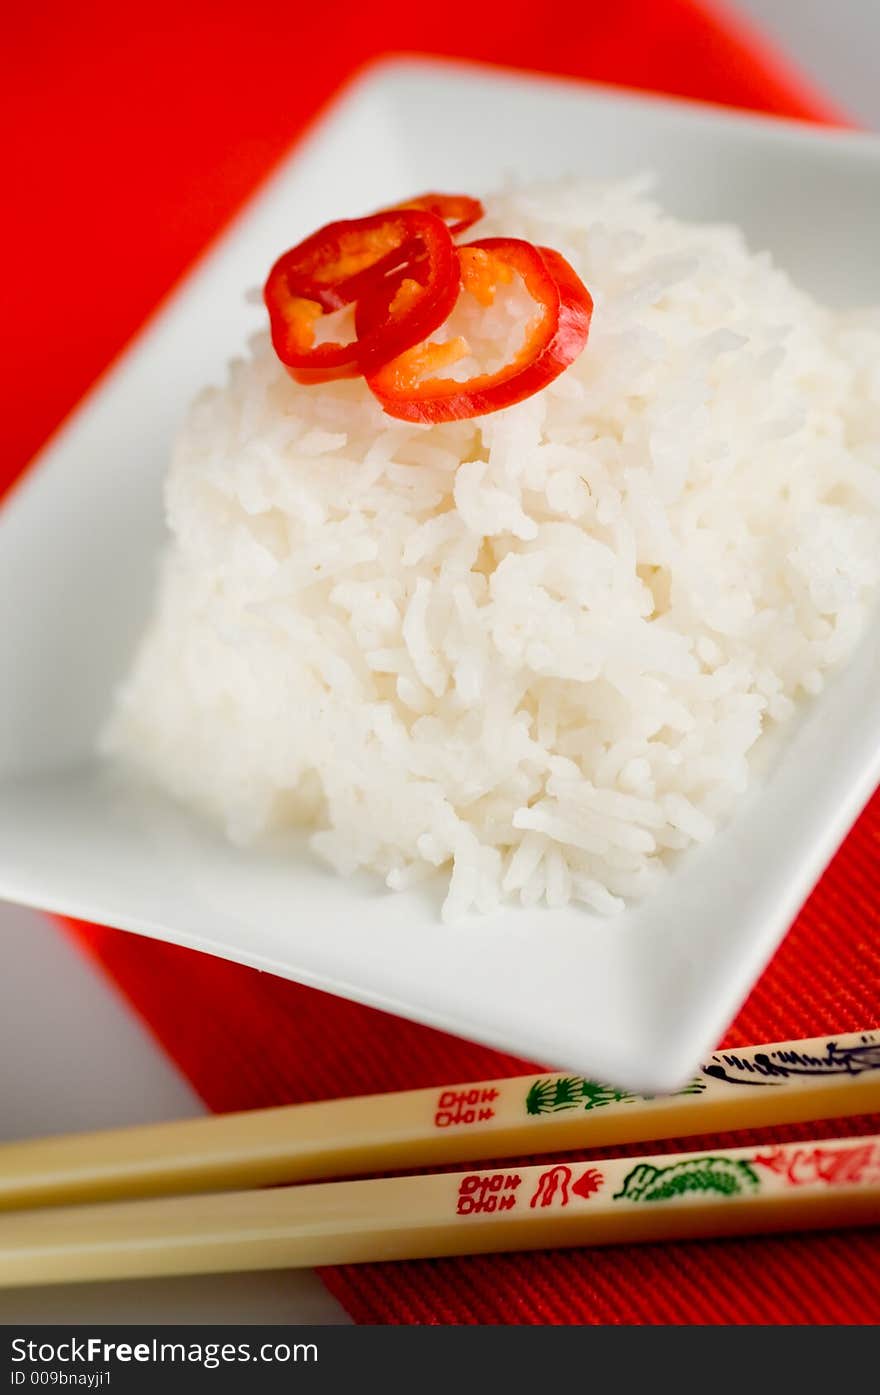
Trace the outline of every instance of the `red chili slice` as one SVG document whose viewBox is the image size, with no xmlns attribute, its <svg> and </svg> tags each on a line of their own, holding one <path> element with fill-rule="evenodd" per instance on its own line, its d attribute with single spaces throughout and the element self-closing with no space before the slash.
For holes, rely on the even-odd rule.
<svg viewBox="0 0 880 1395">
<path fill-rule="evenodd" d="M 382 337 L 381 357 L 370 353 L 369 346 L 363 349 L 361 359 L 363 372 L 367 376 L 388 361 L 388 348 L 393 343 L 403 344 L 404 335 L 397 331 L 397 322 L 416 293 L 417 286 L 425 283 L 427 265 L 414 246 L 405 265 L 381 278 L 375 278 L 358 299 L 356 311 L 356 332 L 363 345 L 367 345 L 367 335 L 384 323 L 389 335 Z M 395 207 L 403 209 L 419 209 L 435 214 L 446 222 L 452 236 L 460 234 L 483 216 L 484 208 L 480 201 L 469 196 L 428 193 Z M 447 309 L 444 318 L 451 313 L 458 295 L 459 287 L 457 280 L 454 289 L 450 283 Z M 405 350 L 400 346 L 392 357 Z"/>
<path fill-rule="evenodd" d="M 486 306 L 493 302 L 498 286 L 518 274 L 539 311 L 526 327 L 524 342 L 511 361 L 495 372 L 480 374 L 464 381 L 430 375 L 471 352 L 463 339 L 442 343 L 422 342 L 391 361 L 368 377 L 368 385 L 389 415 L 412 422 L 435 423 L 480 416 L 524 400 L 546 386 L 574 361 L 587 343 L 593 302 L 587 289 L 565 259 L 552 249 L 536 247 L 520 239 L 492 238 L 471 242 L 458 249 L 463 287 Z"/>
<path fill-rule="evenodd" d="M 425 281 L 430 272 L 427 261 L 423 257 L 374 282 L 357 302 L 355 309 L 355 326 L 359 344 L 359 359 L 363 373 L 367 377 L 435 331 L 452 313 L 460 292 L 459 264 L 456 259 L 455 276 L 437 293 L 437 319 L 431 331 L 416 341 L 412 341 L 412 311 L 424 294 Z"/>
<path fill-rule="evenodd" d="M 484 216 L 484 207 L 480 200 L 467 195 L 430 192 L 392 206 L 373 216 L 378 217 L 389 212 L 408 211 L 420 211 L 432 214 L 446 223 L 451 236 L 458 236 Z M 365 269 L 329 292 L 323 290 L 323 297 L 337 306 L 342 303 L 340 292 L 349 300 L 359 299 L 378 274 L 389 274 L 399 267 L 420 264 L 422 257 L 418 244 L 415 242 L 408 247 L 404 245 L 396 248 L 372 266 Z M 424 277 L 416 277 L 423 282 Z"/>
<path fill-rule="evenodd" d="M 359 374 L 367 363 L 371 371 L 431 334 L 447 316 L 458 292 L 459 267 L 450 232 L 440 217 L 424 210 L 401 209 L 327 225 L 276 260 L 263 289 L 275 351 L 296 380 L 306 383 Z M 418 289 L 387 325 L 377 322 L 363 336 L 348 343 L 330 342 L 316 346 L 316 322 L 322 316 L 351 303 L 380 283 L 382 274 L 406 265 L 411 258 L 420 263 Z"/>
<path fill-rule="evenodd" d="M 433 213 L 446 221 L 453 236 L 459 235 L 484 216 L 484 208 L 480 201 L 467 195 L 455 194 L 427 193 L 393 206 L 402 209 L 420 209 Z"/>
<path fill-rule="evenodd" d="M 298 293 L 314 299 L 327 311 L 338 309 L 356 299 L 361 276 L 399 264 L 398 257 L 408 248 L 410 241 L 428 226 L 424 219 L 412 217 L 413 210 L 387 209 L 361 218 L 336 221 L 324 226 L 282 255 L 273 266 L 270 277 L 283 273 L 287 284 Z"/>
</svg>

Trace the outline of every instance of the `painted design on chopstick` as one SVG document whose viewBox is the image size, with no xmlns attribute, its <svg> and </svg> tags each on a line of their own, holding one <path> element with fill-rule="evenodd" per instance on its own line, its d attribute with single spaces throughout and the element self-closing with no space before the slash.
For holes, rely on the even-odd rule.
<svg viewBox="0 0 880 1395">
<path fill-rule="evenodd" d="M 597 1168 L 588 1168 L 582 1175 L 573 1182 L 571 1187 L 572 1193 L 581 1197 L 586 1200 L 599 1192 L 605 1180 L 603 1175 Z"/>
<path fill-rule="evenodd" d="M 490 1106 L 499 1097 L 499 1089 L 491 1088 L 448 1089 L 441 1092 L 437 1100 L 437 1107 L 434 1116 L 434 1126 L 440 1128 L 461 1125 L 469 1125 L 490 1120 L 495 1112 Z"/>
<path fill-rule="evenodd" d="M 604 1182 L 603 1174 L 596 1168 L 588 1168 L 577 1179 L 572 1180 L 572 1168 L 565 1164 L 559 1164 L 541 1174 L 529 1204 L 531 1209 L 551 1207 L 558 1204 L 561 1208 L 568 1205 L 572 1195 L 578 1196 L 585 1200 L 599 1192 Z"/>
<path fill-rule="evenodd" d="M 749 1161 L 720 1156 L 703 1155 L 662 1167 L 644 1163 L 638 1164 L 625 1178 L 621 1190 L 614 1194 L 613 1199 L 649 1202 L 670 1200 L 691 1192 L 712 1192 L 728 1197 L 752 1194 L 760 1188 L 760 1178 Z"/>
<path fill-rule="evenodd" d="M 518 1174 L 498 1173 L 471 1173 L 460 1180 L 456 1214 L 463 1215 L 489 1213 L 511 1210 L 516 1204 L 516 1192 L 523 1180 Z"/>
<path fill-rule="evenodd" d="M 732 1052 L 717 1052 L 702 1069 L 703 1074 L 715 1080 L 755 1086 L 777 1086 L 792 1078 L 850 1075 L 859 1075 L 869 1071 L 880 1071 L 880 1041 L 875 1034 L 863 1034 L 856 1044 L 842 1045 L 836 1040 L 828 1040 L 820 1055 L 789 1048 L 743 1054 Z"/>
<path fill-rule="evenodd" d="M 813 1185 L 821 1183 L 831 1186 L 864 1183 L 880 1183 L 880 1146 L 871 1143 L 856 1142 L 846 1146 L 774 1147 L 756 1155 L 753 1160 L 755 1165 L 766 1168 L 793 1186 Z"/>
<path fill-rule="evenodd" d="M 502 1172 L 471 1173 L 459 1179 L 456 1211 L 461 1217 L 511 1211 L 518 1203 L 518 1192 L 523 1180 L 520 1175 Z M 529 1209 L 565 1208 L 574 1197 L 586 1201 L 599 1192 L 606 1179 L 597 1167 L 588 1167 L 576 1176 L 577 1164 L 573 1167 L 563 1163 L 554 1165 L 540 1174 L 529 1200 Z"/>
<path fill-rule="evenodd" d="M 527 1169 L 523 1175 L 501 1171 L 467 1174 L 457 1180 L 457 1215 L 480 1215 L 526 1208 L 531 1212 L 560 1211 L 604 1193 L 608 1183 L 619 1188 L 609 1196 L 612 1202 L 659 1203 L 733 1201 L 776 1194 L 789 1188 L 824 1188 L 869 1185 L 880 1186 L 880 1138 L 857 1139 L 768 1146 L 755 1152 L 736 1151 L 733 1155 L 706 1153 L 657 1161 L 620 1160 L 608 1164 L 612 1175 L 602 1166 L 563 1162 Z"/>
<path fill-rule="evenodd" d="M 569 1166 L 562 1164 L 551 1168 L 541 1174 L 529 1204 L 532 1209 L 539 1207 L 544 1208 L 552 1206 L 556 1203 L 563 1208 L 569 1203 L 569 1187 L 572 1177 L 572 1172 Z"/>
<path fill-rule="evenodd" d="M 616 1103 L 629 1104 L 654 1097 L 639 1095 L 595 1082 L 581 1077 L 559 1076 L 537 1079 L 529 1086 L 525 1101 L 526 1113 L 533 1116 L 553 1114 L 563 1110 L 574 1109 L 589 1111 Z M 674 1094 L 679 1096 L 700 1094 L 707 1088 L 706 1081 L 695 1079 Z"/>
<path fill-rule="evenodd" d="M 852 1144 L 773 1146 L 748 1158 L 701 1154 L 664 1166 L 641 1162 L 633 1167 L 612 1199 L 642 1202 L 659 1202 L 673 1200 L 690 1193 L 712 1193 L 729 1198 L 753 1195 L 762 1189 L 762 1176 L 758 1169 L 765 1169 L 790 1186 L 826 1185 L 830 1186 L 880 1183 L 880 1145 L 872 1140 L 865 1142 L 856 1140 Z"/>
</svg>

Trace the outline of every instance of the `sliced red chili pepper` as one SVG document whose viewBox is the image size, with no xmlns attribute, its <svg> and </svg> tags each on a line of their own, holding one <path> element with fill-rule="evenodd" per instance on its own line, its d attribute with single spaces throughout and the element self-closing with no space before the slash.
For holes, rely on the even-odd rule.
<svg viewBox="0 0 880 1395">
<path fill-rule="evenodd" d="M 421 209 L 435 214 L 448 223 L 451 235 L 456 236 L 468 229 L 484 215 L 484 209 L 481 201 L 466 195 L 456 194 L 426 193 L 393 206 L 402 209 Z"/>
<path fill-rule="evenodd" d="M 366 363 L 370 371 L 432 333 L 448 315 L 457 293 L 459 268 L 452 237 L 443 220 L 428 211 L 394 210 L 326 226 L 280 257 L 271 270 L 264 289 L 275 351 L 294 377 L 304 383 L 358 374 Z M 406 265 L 411 256 L 419 262 L 418 293 L 411 296 L 405 308 L 401 306 L 387 325 L 375 321 L 362 337 L 346 343 L 315 344 L 317 319 L 346 305 L 381 282 L 382 273 Z"/>
<path fill-rule="evenodd" d="M 484 415 L 523 400 L 545 387 L 576 359 L 587 342 L 593 301 L 587 289 L 560 253 L 518 239 L 492 238 L 471 242 L 458 249 L 463 287 L 482 304 L 492 304 L 498 287 L 518 274 L 539 311 L 526 327 L 524 342 L 511 361 L 495 372 L 479 374 L 463 382 L 435 375 L 471 352 L 465 340 L 457 339 L 440 344 L 427 341 L 413 347 L 368 377 L 368 385 L 389 415 L 418 423 L 436 423 Z"/>
<path fill-rule="evenodd" d="M 368 288 L 357 302 L 355 310 L 355 326 L 359 344 L 359 361 L 365 377 L 378 371 L 389 361 L 429 336 L 449 317 L 458 299 L 460 289 L 459 266 L 456 258 L 454 277 L 438 285 L 436 292 L 427 299 L 425 285 L 431 271 L 426 259 L 422 257 L 378 280 Z M 415 317 L 423 314 L 428 303 L 431 307 L 432 328 L 414 340 Z"/>
<path fill-rule="evenodd" d="M 283 275 L 273 268 L 264 290 L 264 298 L 270 317 L 271 338 L 277 356 L 296 380 L 306 385 L 340 378 L 358 376 L 361 370 L 358 363 L 356 338 L 347 343 L 330 341 L 320 345 L 315 344 L 317 322 L 326 312 L 323 306 L 313 298 L 291 292 Z"/>
<path fill-rule="evenodd" d="M 320 228 L 281 256 L 272 268 L 269 280 L 283 274 L 286 283 L 295 293 L 317 301 L 325 311 L 337 310 L 357 298 L 358 276 L 384 265 L 386 258 L 392 258 L 390 265 L 396 265 L 396 257 L 425 225 L 411 219 L 410 212 L 402 210 L 386 210 L 361 218 L 336 221 Z"/>
</svg>

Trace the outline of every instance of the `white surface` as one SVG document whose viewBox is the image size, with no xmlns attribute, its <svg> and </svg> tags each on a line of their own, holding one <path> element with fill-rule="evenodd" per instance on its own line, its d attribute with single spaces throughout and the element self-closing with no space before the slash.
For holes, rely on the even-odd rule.
<svg viewBox="0 0 880 1395">
<path fill-rule="evenodd" d="M 36 913 L 0 905 L 0 1066 L 0 1129 L 8 1136 L 133 1119 L 133 1103 L 143 1107 L 142 1119 L 178 1116 L 197 1108 L 191 1094 L 89 964 L 74 954 L 65 939 Z M 0 1294 L 0 1322 L 40 1321 L 161 1323 L 165 1320 L 235 1322 L 247 1316 L 254 1321 L 334 1321 L 338 1310 L 322 1289 L 301 1292 L 308 1278 L 281 1274 L 48 1290 Z M 880 86 L 876 81 L 876 56 L 880 46 L 880 4 L 869 0 L 751 0 L 738 0 L 738 7 L 782 42 L 785 49 L 822 83 L 829 94 L 867 124 L 880 129 Z M 315 1292 L 322 1316 L 310 1307 Z"/>
<path fill-rule="evenodd" d="M 826 132 L 605 90 L 423 63 L 393 63 L 371 69 L 289 162 L 42 458 L 0 517 L 0 646 L 17 679 L 0 698 L 0 893 L 15 900 L 142 932 L 228 957 L 560 1066 L 647 1091 L 676 1087 L 717 1039 L 781 938 L 800 903 L 880 777 L 880 708 L 863 698 L 880 687 L 880 620 L 853 662 L 789 738 L 768 780 L 710 845 L 688 854 L 660 891 L 616 919 L 604 920 L 575 907 L 555 912 L 503 911 L 454 931 L 438 924 L 438 887 L 391 896 L 366 877 L 344 882 L 305 854 L 242 852 L 162 798 L 108 784 L 92 760 L 95 736 L 145 617 L 160 534 L 160 486 L 175 421 L 196 389 L 219 373 L 261 311 L 241 301 L 281 245 L 328 217 L 402 197 L 413 186 L 488 188 L 506 165 L 525 178 L 573 171 L 615 177 L 654 168 L 663 202 L 682 217 L 737 219 L 757 247 L 768 246 L 805 286 L 838 302 L 866 302 L 876 295 L 880 143 L 870 137 Z M 481 123 L 487 102 L 496 119 Z"/>
<path fill-rule="evenodd" d="M 36 912 L 0 903 L 0 1140 L 192 1116 L 204 1112 L 196 1095 L 156 1048 L 143 1027 L 62 931 Z M 162 1322 L 333 1323 L 348 1321 L 345 1313 L 311 1272 L 303 1271 L 0 1291 L 0 1325 L 15 1323 Z"/>
</svg>

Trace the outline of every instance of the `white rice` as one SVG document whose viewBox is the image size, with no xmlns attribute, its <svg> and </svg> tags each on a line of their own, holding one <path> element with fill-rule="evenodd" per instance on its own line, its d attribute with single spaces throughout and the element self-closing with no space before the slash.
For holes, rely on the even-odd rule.
<svg viewBox="0 0 880 1395">
<path fill-rule="evenodd" d="M 479 234 L 510 233 L 559 248 L 584 278 L 597 304 L 588 349 L 552 387 L 521 405 L 476 421 L 421 428 L 391 421 L 357 380 L 304 389 L 287 377 L 263 333 L 231 368 L 227 386 L 201 395 L 176 446 L 165 490 L 170 540 L 154 618 L 104 736 L 104 749 L 212 818 L 239 844 L 305 824 L 314 851 L 342 873 L 369 867 L 396 890 L 441 867 L 450 875 L 444 917 L 490 910 L 505 898 L 560 907 L 571 899 L 606 913 L 652 889 L 677 851 L 709 838 L 749 783 L 754 745 L 853 652 L 880 581 L 880 320 L 830 314 L 798 289 L 732 227 L 687 225 L 667 217 L 634 185 L 567 184 L 494 198 Z M 499 304 L 493 331 L 501 348 L 513 324 Z"/>
</svg>

